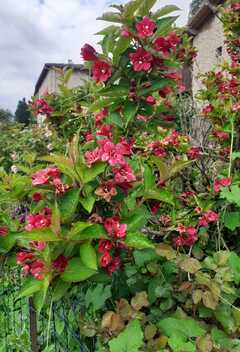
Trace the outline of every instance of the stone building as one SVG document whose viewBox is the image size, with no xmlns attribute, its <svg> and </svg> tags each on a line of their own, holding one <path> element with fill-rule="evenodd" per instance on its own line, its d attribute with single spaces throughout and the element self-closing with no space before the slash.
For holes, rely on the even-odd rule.
<svg viewBox="0 0 240 352">
<path fill-rule="evenodd" d="M 199 78 L 199 74 L 203 74 L 211 70 L 220 63 L 228 59 L 228 56 L 224 42 L 224 33 L 222 23 L 218 15 L 218 5 L 219 5 L 225 2 L 222 0 L 203 0 L 199 6 L 197 11 L 190 17 L 188 24 L 188 32 L 193 38 L 193 46 L 197 48 L 198 52 L 198 55 L 192 68 L 192 90 L 194 97 L 201 87 L 201 79 Z"/>
<path fill-rule="evenodd" d="M 68 69 L 72 69 L 72 74 L 67 84 L 67 88 L 74 88 L 80 86 L 89 78 L 89 74 L 85 67 L 80 64 L 75 64 L 71 62 L 65 64 L 59 63 L 46 63 L 43 68 L 37 81 L 35 88 L 34 95 L 40 98 L 47 93 L 51 94 L 52 93 L 59 93 L 59 87 L 60 79 L 65 71 Z"/>
</svg>

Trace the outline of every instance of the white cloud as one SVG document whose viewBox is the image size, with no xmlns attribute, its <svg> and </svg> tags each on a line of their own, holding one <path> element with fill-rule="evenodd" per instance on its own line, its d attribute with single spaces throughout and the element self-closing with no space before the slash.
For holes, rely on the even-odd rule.
<svg viewBox="0 0 240 352">
<path fill-rule="evenodd" d="M 110 1 L 104 0 L 22 0 L 0 1 L 0 26 L 1 30 L 0 43 L 0 106 L 14 110 L 16 106 L 17 101 L 23 97 L 30 98 L 34 90 L 34 86 L 43 66 L 47 62 L 67 62 L 68 59 L 72 59 L 76 63 L 80 62 L 79 50 L 85 42 L 96 44 L 98 38 L 93 34 L 103 27 L 102 21 L 96 21 L 96 18 L 106 9 L 107 5 Z M 179 23 L 182 24 L 186 23 L 189 4 L 191 0 L 159 0 L 158 7 L 168 4 L 175 4 L 182 9 Z M 126 3 L 126 0 L 120 0 L 114 2 L 122 3 Z"/>
</svg>

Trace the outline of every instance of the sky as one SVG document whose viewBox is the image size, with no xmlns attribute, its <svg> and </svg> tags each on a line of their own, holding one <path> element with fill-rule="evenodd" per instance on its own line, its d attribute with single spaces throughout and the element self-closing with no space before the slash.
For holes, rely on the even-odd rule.
<svg viewBox="0 0 240 352">
<path fill-rule="evenodd" d="M 114 3 L 123 4 L 127 2 L 126 0 L 20 0 L 9 0 L 0 2 L 0 107 L 9 109 L 13 112 L 15 112 L 17 102 L 24 97 L 30 99 L 34 91 L 34 87 L 45 62 L 65 63 L 70 59 L 75 63 L 81 63 L 80 53 L 80 49 L 85 43 L 96 44 L 100 37 L 93 35 L 98 31 L 103 28 L 105 24 L 101 21 L 96 21 L 96 17 L 100 16 L 108 7 L 108 5 Z M 181 8 L 180 17 L 177 23 L 181 25 L 186 24 L 190 0 L 159 0 L 156 6 L 159 8 L 167 4 L 174 4 Z"/>
</svg>

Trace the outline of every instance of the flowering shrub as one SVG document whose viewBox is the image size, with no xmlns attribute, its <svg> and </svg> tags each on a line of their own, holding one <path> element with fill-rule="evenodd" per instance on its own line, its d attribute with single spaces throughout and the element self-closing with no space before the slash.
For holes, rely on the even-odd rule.
<svg viewBox="0 0 240 352">
<path fill-rule="evenodd" d="M 90 337 L 96 336 L 96 351 L 175 351 L 239 351 L 240 342 L 238 338 L 239 323 L 238 293 L 240 280 L 239 273 L 240 262 L 237 229 L 240 225 L 239 208 L 239 185 L 237 144 L 238 140 L 237 124 L 238 120 L 239 70 L 235 50 L 230 64 L 226 64 L 216 73 L 209 73 L 204 80 L 205 88 L 201 93 L 202 100 L 206 100 L 202 115 L 213 124 L 213 132 L 209 137 L 211 149 L 195 144 L 189 136 L 176 129 L 175 113 L 176 95 L 182 92 L 181 66 L 196 56 L 187 37 L 173 26 L 176 16 L 167 16 L 178 9 L 174 6 L 167 6 L 153 13 L 152 8 L 156 1 L 134 0 L 125 5 L 114 5 L 117 11 L 106 13 L 99 19 L 116 23 L 100 31 L 102 53 L 98 53 L 89 43 L 81 49 L 81 54 L 91 73 L 91 82 L 87 84 L 86 94 L 79 102 L 81 122 L 63 154 L 52 153 L 46 156 L 40 156 L 31 169 L 23 169 L 15 175 L 1 171 L 0 204 L 0 247 L 2 253 L 12 252 L 26 279 L 19 297 L 31 295 L 38 310 L 50 299 L 57 300 L 70 291 L 80 282 L 84 292 L 85 310 L 80 325 L 81 334 Z M 49 96 L 32 104 L 38 120 L 44 114 L 46 124 L 63 133 L 62 126 L 56 126 L 56 117 L 65 115 L 57 109 L 57 98 Z M 224 16 L 230 16 L 236 9 L 231 5 Z M 71 94 L 71 104 L 76 104 Z M 231 42 L 229 53 L 233 51 Z"/>
</svg>

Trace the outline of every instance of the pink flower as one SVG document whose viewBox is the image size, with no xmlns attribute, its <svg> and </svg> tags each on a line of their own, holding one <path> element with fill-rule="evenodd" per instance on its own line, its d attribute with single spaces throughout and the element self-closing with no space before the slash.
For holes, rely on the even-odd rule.
<svg viewBox="0 0 240 352">
<path fill-rule="evenodd" d="M 99 253 L 103 253 L 108 252 L 113 248 L 113 245 L 111 241 L 109 240 L 100 240 L 99 242 L 98 251 Z"/>
<path fill-rule="evenodd" d="M 197 230 L 193 227 L 191 226 L 186 229 L 186 233 L 190 236 L 196 236 L 197 232 Z"/>
<path fill-rule="evenodd" d="M 100 261 L 100 266 L 104 268 L 105 268 L 111 263 L 112 259 L 111 254 L 108 252 L 106 252 L 101 256 Z"/>
<path fill-rule="evenodd" d="M 171 43 L 164 37 L 159 37 L 155 40 L 154 45 L 155 50 L 159 51 L 163 53 L 163 55 L 168 56 L 170 52 L 171 48 Z"/>
<path fill-rule="evenodd" d="M 110 181 L 105 182 L 101 184 L 100 185 L 96 190 L 95 193 L 97 195 L 101 198 L 103 198 L 105 201 L 110 202 L 112 198 L 113 197 L 118 194 L 117 193 L 116 186 L 114 182 L 110 180 Z"/>
<path fill-rule="evenodd" d="M 136 181 L 136 178 L 131 167 L 126 163 L 124 163 L 124 164 L 117 168 L 113 168 L 113 170 L 112 170 L 115 175 L 114 179 L 116 183 L 117 184 L 121 184 L 126 182 L 129 183 Z"/>
<path fill-rule="evenodd" d="M 162 144 L 161 141 L 157 141 L 150 143 L 148 146 L 148 147 L 154 154 L 160 158 L 166 157 L 167 153 L 163 147 L 162 148 Z"/>
<path fill-rule="evenodd" d="M 51 178 L 53 178 L 60 177 L 60 173 L 58 168 L 54 167 L 50 167 L 39 171 L 32 175 L 32 184 L 33 186 L 44 185 L 48 184 Z"/>
<path fill-rule="evenodd" d="M 65 256 L 64 255 L 60 255 L 53 261 L 52 265 L 55 270 L 61 273 L 65 271 L 65 269 L 68 264 L 69 259 Z"/>
<path fill-rule="evenodd" d="M 8 232 L 8 228 L 5 226 L 0 226 L 0 237 L 3 237 L 7 236 Z"/>
<path fill-rule="evenodd" d="M 42 260 L 38 259 L 37 260 L 33 262 L 30 266 L 30 273 L 38 280 L 43 280 L 45 277 L 47 272 L 45 263 Z"/>
<path fill-rule="evenodd" d="M 159 94 L 162 98 L 166 98 L 167 96 L 173 92 L 173 91 L 172 87 L 168 86 L 165 87 L 159 90 Z"/>
<path fill-rule="evenodd" d="M 39 192 L 35 192 L 34 194 L 33 192 L 32 199 L 32 200 L 37 202 L 43 199 L 44 198 L 42 194 Z"/>
<path fill-rule="evenodd" d="M 198 147 L 194 147 L 194 146 L 190 148 L 187 153 L 188 157 L 192 160 L 198 159 L 200 155 L 200 149 Z"/>
<path fill-rule="evenodd" d="M 101 149 L 97 148 L 92 151 L 87 151 L 85 154 L 85 158 L 86 162 L 89 167 L 93 164 L 100 160 L 101 158 L 100 150 Z"/>
<path fill-rule="evenodd" d="M 231 5 L 232 10 L 237 11 L 239 11 L 240 9 L 240 3 L 236 3 Z"/>
<path fill-rule="evenodd" d="M 155 23 L 146 16 L 141 21 L 136 24 L 136 28 L 138 33 L 139 38 L 143 38 L 142 39 L 152 36 L 156 28 L 157 28 Z"/>
<path fill-rule="evenodd" d="M 117 238 L 124 238 L 126 235 L 127 225 L 125 224 L 120 224 L 118 216 L 113 216 L 113 217 L 105 219 L 104 223 L 104 227 L 106 230 L 109 236 Z"/>
<path fill-rule="evenodd" d="M 113 273 L 120 267 L 121 261 L 120 257 L 118 256 L 113 258 L 111 263 L 110 264 L 107 268 L 107 272 L 111 275 Z"/>
<path fill-rule="evenodd" d="M 36 115 L 40 114 L 47 115 L 49 117 L 54 111 L 54 109 L 50 106 L 49 105 L 46 100 L 42 99 L 38 99 L 34 101 L 31 106 L 33 111 Z"/>
<path fill-rule="evenodd" d="M 133 66 L 134 71 L 138 72 L 143 71 L 148 71 L 151 69 L 153 61 L 153 57 L 151 53 L 147 52 L 146 50 L 142 48 L 138 48 L 135 53 L 131 53 L 129 54 L 130 60 Z"/>
<path fill-rule="evenodd" d="M 27 222 L 28 222 L 26 226 L 25 227 L 26 231 L 31 231 L 34 229 L 40 229 L 44 228 L 49 227 L 51 223 L 51 219 L 48 218 L 50 217 L 45 217 L 44 215 L 40 214 L 37 214 L 33 215 L 28 215 L 27 218 Z"/>
<path fill-rule="evenodd" d="M 177 231 L 181 234 L 186 233 L 186 228 L 183 224 L 179 224 L 177 228 Z"/>
<path fill-rule="evenodd" d="M 84 60 L 87 61 L 93 61 L 97 60 L 96 51 L 91 45 L 87 44 L 85 44 L 81 49 L 81 54 Z"/>
<path fill-rule="evenodd" d="M 112 131 L 111 133 L 113 126 L 111 125 L 102 125 L 100 129 L 97 131 L 97 135 L 102 136 L 104 136 L 108 138 L 112 138 Z"/>
<path fill-rule="evenodd" d="M 43 251 L 46 247 L 46 245 L 47 245 L 45 241 L 30 241 L 29 244 L 34 248 L 39 251 Z"/>
<path fill-rule="evenodd" d="M 153 96 L 149 96 L 148 97 L 147 96 L 145 100 L 148 104 L 152 105 L 155 105 L 156 104 L 156 100 Z"/>
<path fill-rule="evenodd" d="M 210 104 L 206 105 L 202 110 L 202 113 L 205 115 L 207 115 L 215 110 L 214 109 L 214 108 L 212 104 Z"/>
<path fill-rule="evenodd" d="M 127 29 L 129 28 L 124 27 L 121 31 L 121 35 L 122 37 L 126 37 L 127 38 L 132 36 L 132 33 Z"/>
<path fill-rule="evenodd" d="M 94 137 L 92 133 L 88 132 L 84 134 L 84 137 L 87 142 L 93 141 L 94 139 Z"/>
<path fill-rule="evenodd" d="M 16 253 L 16 260 L 17 264 L 21 265 L 27 263 L 31 262 L 34 258 L 34 257 L 33 253 L 28 252 L 24 251 L 23 251 Z"/>
<path fill-rule="evenodd" d="M 184 200 L 189 199 L 187 198 L 192 198 L 195 194 L 195 192 L 189 191 L 181 193 L 180 198 Z"/>
<path fill-rule="evenodd" d="M 99 60 L 96 60 L 93 65 L 92 70 L 92 78 L 97 82 L 104 82 L 108 80 L 111 76 L 112 72 L 112 68 L 111 67 L 107 62 Z"/>
<path fill-rule="evenodd" d="M 216 179 L 214 183 L 214 190 L 216 193 L 220 192 L 221 188 L 230 186 L 231 184 L 231 179 L 227 177 L 220 179 Z"/>
<path fill-rule="evenodd" d="M 229 133 L 227 133 L 223 131 L 215 130 L 215 132 L 214 130 L 212 134 L 215 138 L 216 137 L 225 141 L 229 139 L 230 138 Z"/>
<path fill-rule="evenodd" d="M 97 143 L 101 146 L 101 150 L 100 152 L 102 161 L 107 161 L 111 166 L 124 163 L 124 161 L 123 157 L 118 151 L 115 145 L 110 141 L 106 139 L 102 140 L 101 140 Z"/>
<path fill-rule="evenodd" d="M 120 140 L 120 142 L 116 144 L 116 151 L 120 154 L 124 155 L 128 155 L 128 156 L 132 154 L 133 153 L 132 149 L 134 144 L 134 140 L 132 139 L 129 141 L 128 141 L 123 137 L 121 137 Z"/>
<path fill-rule="evenodd" d="M 217 213 L 211 210 L 208 210 L 204 215 L 208 222 L 214 222 L 218 221 L 219 217 Z"/>
<path fill-rule="evenodd" d="M 108 112 L 108 108 L 103 108 L 102 110 L 95 115 L 95 124 L 96 128 L 100 128 L 102 126 L 102 122 L 105 117 L 107 116 L 109 111 Z"/>
</svg>

